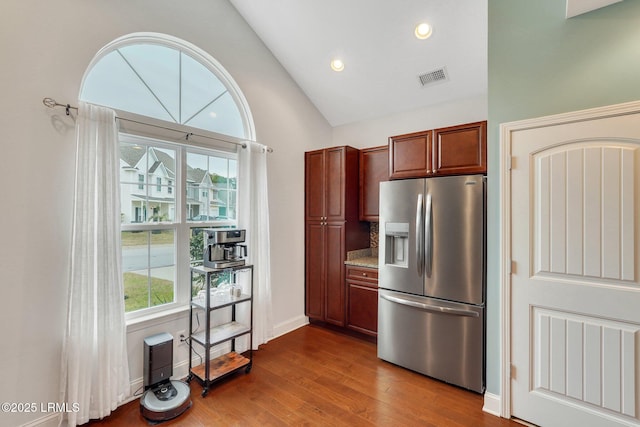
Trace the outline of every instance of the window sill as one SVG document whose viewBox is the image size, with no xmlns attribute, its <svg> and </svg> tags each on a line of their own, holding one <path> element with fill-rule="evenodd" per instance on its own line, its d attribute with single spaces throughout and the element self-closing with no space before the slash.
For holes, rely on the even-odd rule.
<svg viewBox="0 0 640 427">
<path fill-rule="evenodd" d="M 129 333 L 145 329 L 152 326 L 177 320 L 188 314 L 190 305 L 186 304 L 172 308 L 127 320 L 126 323 L 127 333 Z"/>
</svg>

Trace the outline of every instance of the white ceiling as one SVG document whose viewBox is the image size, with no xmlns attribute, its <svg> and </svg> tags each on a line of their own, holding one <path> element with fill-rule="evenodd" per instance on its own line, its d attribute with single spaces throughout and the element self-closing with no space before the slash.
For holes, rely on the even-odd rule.
<svg viewBox="0 0 640 427">
<path fill-rule="evenodd" d="M 264 0 L 229 0 L 236 8 L 332 126 L 337 126 L 487 93 L 487 0 Z M 435 70 L 445 66 L 449 80 L 422 87 L 418 75 Z M 414 35 L 414 26 L 425 19 L 434 27 L 432 36 L 426 40 L 418 40 Z M 340 57 L 345 62 L 345 70 L 339 73 L 332 71 L 329 65 L 332 57 Z"/>
</svg>

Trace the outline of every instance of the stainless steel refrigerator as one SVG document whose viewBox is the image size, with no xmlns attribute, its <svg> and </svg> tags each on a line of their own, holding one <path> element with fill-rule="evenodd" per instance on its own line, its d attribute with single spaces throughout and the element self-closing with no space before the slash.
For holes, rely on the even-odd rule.
<svg viewBox="0 0 640 427">
<path fill-rule="evenodd" d="M 485 301 L 486 179 L 481 175 L 469 175 L 383 182 L 380 186 L 378 353 L 379 358 L 441 380 L 478 392 L 483 392 L 485 385 Z"/>
</svg>

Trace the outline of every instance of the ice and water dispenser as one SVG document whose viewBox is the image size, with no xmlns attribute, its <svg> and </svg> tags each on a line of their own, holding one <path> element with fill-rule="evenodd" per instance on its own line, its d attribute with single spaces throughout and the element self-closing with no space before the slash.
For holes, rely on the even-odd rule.
<svg viewBox="0 0 640 427">
<path fill-rule="evenodd" d="M 385 264 L 406 268 L 408 266 L 409 248 L 409 223 L 385 223 Z"/>
</svg>

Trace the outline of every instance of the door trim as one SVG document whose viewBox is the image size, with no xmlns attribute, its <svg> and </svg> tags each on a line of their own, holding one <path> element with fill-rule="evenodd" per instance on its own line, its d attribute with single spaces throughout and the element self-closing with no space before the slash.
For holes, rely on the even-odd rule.
<svg viewBox="0 0 640 427">
<path fill-rule="evenodd" d="M 519 166 L 513 163 L 511 146 L 513 133 L 519 131 L 618 116 L 640 113 L 640 101 L 624 103 L 517 121 L 502 123 L 499 129 L 499 211 L 500 237 L 499 256 L 500 316 L 499 320 L 500 328 L 500 380 L 501 388 L 499 402 L 499 416 L 506 418 L 511 418 L 511 288 L 511 271 L 513 267 L 511 261 L 511 169 Z"/>
</svg>

